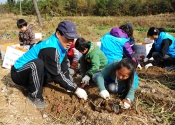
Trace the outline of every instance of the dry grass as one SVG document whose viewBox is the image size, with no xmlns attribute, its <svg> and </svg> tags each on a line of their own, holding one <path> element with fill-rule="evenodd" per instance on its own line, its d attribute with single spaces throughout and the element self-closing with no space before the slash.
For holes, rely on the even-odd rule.
<svg viewBox="0 0 175 125">
<path fill-rule="evenodd" d="M 128 22 L 132 23 L 134 27 L 135 28 L 144 27 L 148 28 L 152 26 L 168 28 L 174 28 L 175 26 L 175 22 L 174 24 L 175 18 L 174 13 L 170 14 L 163 14 L 157 15 L 143 16 L 133 17 L 129 16 L 121 17 L 123 16 L 118 17 L 114 17 L 110 16 L 106 17 L 85 16 L 67 17 L 57 17 L 43 16 L 42 18 L 44 25 L 41 29 L 38 24 L 37 19 L 35 16 L 23 16 L 21 17 L 17 15 L 9 14 L 0 14 L 0 23 L 1 21 L 0 30 L 0 40 L 5 39 L 1 37 L 5 34 L 10 34 L 12 40 L 18 40 L 18 30 L 16 26 L 16 20 L 20 18 L 24 18 L 28 23 L 33 25 L 33 28 L 34 32 L 40 32 L 43 34 L 43 38 L 47 38 L 48 37 L 53 33 L 54 33 L 57 26 L 60 21 L 67 20 L 73 21 L 76 24 L 79 35 L 90 41 L 100 41 L 100 39 L 103 35 L 105 33 L 109 31 L 113 26 L 117 26 L 117 27 Z M 142 42 L 146 36 L 146 32 L 142 31 L 138 31 L 134 30 L 134 36 L 136 40 L 136 42 Z"/>
</svg>

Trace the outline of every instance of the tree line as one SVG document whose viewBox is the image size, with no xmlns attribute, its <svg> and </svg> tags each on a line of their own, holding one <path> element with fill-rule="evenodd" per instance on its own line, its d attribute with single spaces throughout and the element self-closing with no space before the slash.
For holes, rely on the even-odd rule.
<svg viewBox="0 0 175 125">
<path fill-rule="evenodd" d="M 128 16 L 126 15 L 132 16 L 147 15 L 151 15 L 163 13 L 170 13 L 175 11 L 175 0 L 37 0 L 37 2 L 38 8 L 41 14 L 49 14 L 53 16 L 55 15 L 60 16 L 77 16 L 82 15 L 86 16 L 90 15 L 99 16 Z M 9 12 L 15 13 L 16 14 L 20 14 L 20 10 L 22 10 L 22 14 L 25 15 L 35 15 L 36 13 L 32 0 L 17 0 L 19 1 L 12 0 L 8 0 L 6 4 L 5 5 L 6 10 Z"/>
</svg>

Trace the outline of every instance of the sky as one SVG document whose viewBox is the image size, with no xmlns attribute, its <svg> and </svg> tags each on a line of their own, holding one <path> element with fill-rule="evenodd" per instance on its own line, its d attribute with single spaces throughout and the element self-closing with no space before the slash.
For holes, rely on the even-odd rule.
<svg viewBox="0 0 175 125">
<path fill-rule="evenodd" d="M 7 0 L 0 0 L 0 4 L 5 4 Z"/>
</svg>

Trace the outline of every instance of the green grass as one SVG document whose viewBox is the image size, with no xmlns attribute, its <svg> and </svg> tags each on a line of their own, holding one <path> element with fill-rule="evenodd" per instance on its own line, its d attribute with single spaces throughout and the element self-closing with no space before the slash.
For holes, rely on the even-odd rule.
<svg viewBox="0 0 175 125">
<path fill-rule="evenodd" d="M 150 28 L 146 28 L 142 27 L 144 28 L 140 27 L 142 28 L 134 28 L 134 30 L 141 31 L 148 31 L 149 29 Z M 165 31 L 168 32 L 175 33 L 175 28 L 165 28 Z"/>
</svg>

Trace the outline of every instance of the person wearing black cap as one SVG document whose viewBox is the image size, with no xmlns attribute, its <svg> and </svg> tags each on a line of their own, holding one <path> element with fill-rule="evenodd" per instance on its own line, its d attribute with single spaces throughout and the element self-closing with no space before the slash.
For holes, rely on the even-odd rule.
<svg viewBox="0 0 175 125">
<path fill-rule="evenodd" d="M 59 85 L 67 90 L 74 92 L 79 98 L 83 98 L 85 101 L 87 98 L 87 94 L 85 90 L 78 87 L 77 86 L 72 80 L 72 78 L 69 74 L 68 65 L 68 60 L 66 55 L 67 51 L 74 40 L 74 39 L 78 38 L 76 27 L 72 22 L 68 21 L 64 21 L 59 23 L 55 33 L 53 35 L 34 46 L 27 52 L 17 60 L 11 69 L 11 77 L 14 83 L 26 87 L 28 91 L 27 99 L 31 102 L 38 108 L 44 108 L 48 106 L 48 104 L 44 103 L 44 100 L 42 96 L 43 88 L 43 84 L 46 78 L 47 74 L 49 74 L 49 75 L 54 82 L 54 83 L 58 83 Z"/>
</svg>

